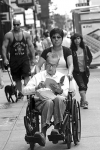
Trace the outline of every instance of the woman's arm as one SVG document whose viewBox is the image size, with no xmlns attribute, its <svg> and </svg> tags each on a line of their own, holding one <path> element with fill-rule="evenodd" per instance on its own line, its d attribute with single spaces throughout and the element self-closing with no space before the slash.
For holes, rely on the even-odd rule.
<svg viewBox="0 0 100 150">
<path fill-rule="evenodd" d="M 93 58 L 89 48 L 87 45 L 87 53 L 88 57 L 87 60 L 87 64 L 89 67 L 91 63 Z"/>
<path fill-rule="evenodd" d="M 72 55 L 69 55 L 67 58 L 68 71 L 68 75 L 70 76 L 71 75 L 72 77 L 73 69 L 73 60 Z"/>
</svg>

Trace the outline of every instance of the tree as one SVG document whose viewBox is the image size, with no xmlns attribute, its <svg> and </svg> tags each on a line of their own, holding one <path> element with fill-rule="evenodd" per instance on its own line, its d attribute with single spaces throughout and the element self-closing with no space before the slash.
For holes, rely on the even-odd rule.
<svg viewBox="0 0 100 150">
<path fill-rule="evenodd" d="M 54 17 L 55 26 L 63 29 L 64 24 L 65 26 L 66 19 L 65 21 L 65 16 L 63 15 L 58 14 L 54 14 L 54 15 L 53 19 Z"/>
</svg>

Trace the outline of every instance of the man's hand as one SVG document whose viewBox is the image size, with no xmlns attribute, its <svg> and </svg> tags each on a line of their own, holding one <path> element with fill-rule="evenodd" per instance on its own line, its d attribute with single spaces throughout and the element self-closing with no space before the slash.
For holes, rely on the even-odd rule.
<svg viewBox="0 0 100 150">
<path fill-rule="evenodd" d="M 56 94 L 62 94 L 63 93 L 63 89 L 62 91 L 60 84 L 56 84 L 56 85 L 52 83 L 50 85 L 51 90 L 55 93 L 54 94 L 58 95 Z"/>
<path fill-rule="evenodd" d="M 8 59 L 4 59 L 4 66 L 7 71 L 9 63 Z"/>
<path fill-rule="evenodd" d="M 44 81 L 41 81 L 37 87 L 35 89 L 37 90 L 43 88 L 47 87 L 46 86 Z"/>
<path fill-rule="evenodd" d="M 35 60 L 31 60 L 31 65 L 33 66 L 37 64 L 36 58 Z"/>
</svg>

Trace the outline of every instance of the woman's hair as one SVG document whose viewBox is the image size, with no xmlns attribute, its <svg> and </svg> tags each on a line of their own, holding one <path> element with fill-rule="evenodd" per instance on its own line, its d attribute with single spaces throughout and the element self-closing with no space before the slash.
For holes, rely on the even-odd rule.
<svg viewBox="0 0 100 150">
<path fill-rule="evenodd" d="M 53 38 L 51 37 L 57 33 L 62 37 L 63 40 L 64 34 L 64 33 L 62 29 L 58 28 L 55 28 L 51 30 L 50 33 L 50 38 Z"/>
<path fill-rule="evenodd" d="M 83 38 L 80 34 L 76 33 L 72 35 L 71 38 L 71 44 L 70 49 L 73 51 L 77 51 L 77 47 L 74 41 L 76 38 L 80 37 L 81 41 L 80 42 L 80 46 L 83 50 L 85 47 L 85 45 L 83 41 Z"/>
</svg>

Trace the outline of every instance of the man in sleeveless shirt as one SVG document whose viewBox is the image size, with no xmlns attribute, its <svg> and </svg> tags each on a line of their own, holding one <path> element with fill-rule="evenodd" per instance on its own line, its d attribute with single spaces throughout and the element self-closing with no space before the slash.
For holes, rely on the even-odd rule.
<svg viewBox="0 0 100 150">
<path fill-rule="evenodd" d="M 30 77 L 30 67 L 29 58 L 27 54 L 27 44 L 32 56 L 32 59 L 34 62 L 35 58 L 35 53 L 34 49 L 30 36 L 30 34 L 23 30 L 22 30 L 20 26 L 21 24 L 19 20 L 13 20 L 13 30 L 12 30 L 5 34 L 5 35 L 2 47 L 2 52 L 4 60 L 4 65 L 7 66 L 9 64 L 11 71 L 11 73 L 12 77 L 16 84 L 16 87 L 19 92 L 18 97 L 19 99 L 22 98 L 22 79 L 24 79 L 24 84 L 25 86 L 28 82 Z M 7 48 L 9 44 L 10 46 L 10 59 L 8 62 L 7 55 Z"/>
</svg>

